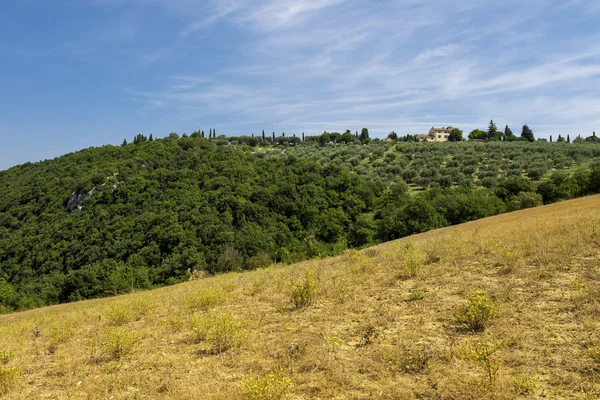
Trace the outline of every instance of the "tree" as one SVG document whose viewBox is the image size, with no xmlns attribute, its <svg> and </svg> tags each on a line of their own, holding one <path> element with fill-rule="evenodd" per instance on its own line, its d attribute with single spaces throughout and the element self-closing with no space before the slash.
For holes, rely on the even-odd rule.
<svg viewBox="0 0 600 400">
<path fill-rule="evenodd" d="M 265 132 L 266 131 L 262 130 L 262 139 L 264 142 L 265 138 Z"/>
<path fill-rule="evenodd" d="M 570 136 L 568 133 L 567 138 L 567 143 L 571 144 L 569 143 L 571 143 Z"/>
<path fill-rule="evenodd" d="M 213 137 L 212 132 L 212 128 L 210 128 L 209 131 L 209 139 L 211 139 Z"/>
<path fill-rule="evenodd" d="M 127 145 L 128 144 L 126 139 L 124 139 L 122 145 L 123 147 Z"/>
<path fill-rule="evenodd" d="M 535 140 L 533 131 L 529 128 L 527 124 L 524 124 L 522 130 L 521 137 L 528 140 L 530 142 L 534 142 Z"/>
<path fill-rule="evenodd" d="M 507 138 L 514 137 L 514 133 L 512 131 L 507 124 L 505 127 L 504 133 Z"/>
<path fill-rule="evenodd" d="M 319 138 L 319 143 L 322 147 L 329 143 L 331 140 L 331 136 L 327 133 L 323 133 Z"/>
<path fill-rule="evenodd" d="M 488 126 L 488 129 L 487 136 L 489 140 L 495 139 L 497 136 L 497 127 L 493 120 L 490 120 L 490 122 Z"/>
<path fill-rule="evenodd" d="M 463 139 L 463 132 L 457 128 L 453 128 L 450 134 L 449 133 L 448 141 L 453 142 L 461 142 Z"/>
<path fill-rule="evenodd" d="M 552 144 L 553 141 L 553 139 L 552 135 L 550 135 L 549 140 Z"/>
<path fill-rule="evenodd" d="M 359 136 L 360 141 L 364 143 L 368 138 L 369 140 L 369 132 L 367 128 L 363 128 L 361 131 L 360 138 Z"/>
<path fill-rule="evenodd" d="M 337 132 L 333 132 L 330 134 L 331 140 L 333 143 L 337 143 L 340 139 L 341 138 L 341 134 Z"/>
<path fill-rule="evenodd" d="M 355 139 L 352 134 L 348 131 L 342 135 L 340 139 L 341 139 L 341 141 L 347 144 L 350 143 L 354 142 Z"/>
<path fill-rule="evenodd" d="M 152 141 L 154 140 L 153 137 L 152 132 L 149 136 L 149 139 L 147 140 Z"/>
<path fill-rule="evenodd" d="M 276 143 L 275 142 L 275 132 L 273 132 L 272 135 L 272 144 Z"/>
<path fill-rule="evenodd" d="M 557 143 L 561 143 L 565 142 L 565 140 L 562 136 L 562 135 L 559 134 L 557 141 Z"/>
<path fill-rule="evenodd" d="M 303 143 L 305 139 L 305 134 L 306 133 L 302 132 L 302 139 Z"/>
<path fill-rule="evenodd" d="M 398 140 L 398 136 L 396 132 L 394 131 L 393 131 L 388 134 L 388 138 L 392 139 L 392 140 L 396 141 Z"/>
<path fill-rule="evenodd" d="M 480 139 L 484 139 L 484 141 L 487 137 L 487 132 L 483 131 L 479 129 L 475 129 L 469 133 L 468 138 L 471 140 Z"/>
</svg>

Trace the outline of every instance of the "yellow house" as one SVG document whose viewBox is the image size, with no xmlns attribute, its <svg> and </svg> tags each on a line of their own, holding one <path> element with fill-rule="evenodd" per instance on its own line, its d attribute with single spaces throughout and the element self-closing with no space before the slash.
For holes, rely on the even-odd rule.
<svg viewBox="0 0 600 400">
<path fill-rule="evenodd" d="M 448 140 L 448 138 L 450 134 L 454 128 L 451 126 L 447 126 L 449 127 L 444 127 L 438 128 L 432 127 L 428 134 L 429 138 L 428 141 L 443 142 L 449 141 Z"/>
</svg>

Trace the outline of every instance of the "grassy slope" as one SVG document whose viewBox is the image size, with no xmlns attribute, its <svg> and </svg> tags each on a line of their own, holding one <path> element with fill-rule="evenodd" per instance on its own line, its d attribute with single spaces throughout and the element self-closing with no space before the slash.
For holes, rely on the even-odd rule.
<svg viewBox="0 0 600 400">
<path fill-rule="evenodd" d="M 597 265 L 600 258 L 600 195 L 499 216 L 387 243 L 361 252 L 351 251 L 342 256 L 289 266 L 199 280 L 150 292 L 47 308 L 0 317 L 0 393 L 6 391 L 6 399 L 134 399 L 141 398 L 192 399 L 236 399 L 253 390 L 257 398 L 277 398 L 277 388 L 291 399 L 400 399 L 421 398 L 428 399 L 597 398 L 600 392 L 597 373 L 600 369 L 600 272 Z M 499 306 L 499 317 L 482 333 L 465 333 L 455 327 L 452 317 L 471 291 L 484 290 Z M 292 287 L 303 282 L 311 270 L 319 287 L 314 305 L 294 311 L 289 293 Z M 488 358 L 499 370 L 492 386 L 485 371 L 472 354 L 478 343 L 498 350 Z M 403 267 L 422 258 L 424 262 L 416 277 L 408 278 Z M 223 322 L 203 340 L 197 339 L 209 324 L 202 315 Z M 423 371 L 405 373 L 421 363 L 424 349 L 434 354 Z M 360 346 L 366 332 L 374 332 L 372 345 Z M 221 354 L 214 354 L 216 345 L 233 345 Z M 34 335 L 35 326 L 40 328 L 39 337 Z M 129 352 L 128 342 L 135 342 Z"/>
</svg>

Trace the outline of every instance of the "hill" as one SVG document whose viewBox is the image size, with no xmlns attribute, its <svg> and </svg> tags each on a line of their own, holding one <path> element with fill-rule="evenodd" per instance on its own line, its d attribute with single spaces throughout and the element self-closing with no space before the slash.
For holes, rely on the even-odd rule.
<svg viewBox="0 0 600 400">
<path fill-rule="evenodd" d="M 600 323 L 600 277 L 597 266 L 600 255 L 600 195 L 502 215 L 398 240 L 361 251 L 350 250 L 337 257 L 197 280 L 148 292 L 39 309 L 0 317 L 0 391 L 6 399 L 54 398 L 85 399 L 319 399 L 512 399 L 516 398 L 591 399 L 600 396 Z"/>
<path fill-rule="evenodd" d="M 347 248 L 360 248 L 432 229 L 453 225 L 505 212 L 600 192 L 600 168 L 594 160 L 600 153 L 596 145 L 570 145 L 554 143 L 410 143 L 332 144 L 304 143 L 291 147 L 252 147 L 224 138 L 208 140 L 195 135 L 183 138 L 175 134 L 163 139 L 151 140 L 139 134 L 130 145 L 92 148 L 35 164 L 29 163 L 0 172 L 0 313 L 154 288 L 187 280 L 188 273 L 212 273 L 247 270 L 278 263 L 287 263 L 340 254 Z"/>
</svg>

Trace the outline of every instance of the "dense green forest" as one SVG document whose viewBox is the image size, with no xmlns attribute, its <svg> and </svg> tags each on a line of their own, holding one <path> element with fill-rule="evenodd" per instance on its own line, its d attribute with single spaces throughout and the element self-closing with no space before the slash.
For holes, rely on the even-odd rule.
<svg viewBox="0 0 600 400">
<path fill-rule="evenodd" d="M 472 143 L 424 143 L 351 140 L 335 144 L 314 138 L 274 137 L 274 146 L 264 137 L 204 138 L 198 134 L 153 139 L 138 135 L 131 144 L 88 149 L 48 161 L 25 164 L 0 172 L 0 312 L 115 294 L 180 282 L 196 269 L 212 273 L 243 270 L 337 254 L 349 247 L 357 248 L 437 228 L 551 202 L 600 192 L 600 146 L 593 144 L 506 142 Z"/>
</svg>

